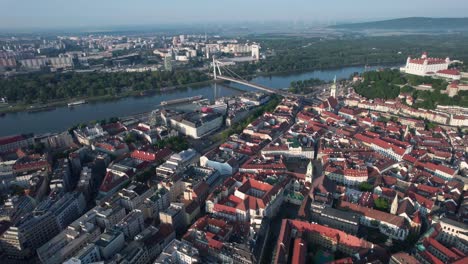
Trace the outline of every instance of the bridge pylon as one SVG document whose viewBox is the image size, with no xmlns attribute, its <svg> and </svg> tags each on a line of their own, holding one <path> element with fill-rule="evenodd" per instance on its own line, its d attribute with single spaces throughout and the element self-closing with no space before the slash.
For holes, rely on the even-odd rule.
<svg viewBox="0 0 468 264">
<path fill-rule="evenodd" d="M 217 79 L 218 76 L 222 76 L 222 73 L 220 69 L 220 62 L 218 61 L 213 57 L 213 72 L 214 80 L 218 80 Z"/>
</svg>

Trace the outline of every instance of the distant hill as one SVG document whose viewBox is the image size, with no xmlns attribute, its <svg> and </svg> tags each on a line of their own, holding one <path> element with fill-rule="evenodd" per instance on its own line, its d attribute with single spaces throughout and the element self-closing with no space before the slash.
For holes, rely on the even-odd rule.
<svg viewBox="0 0 468 264">
<path fill-rule="evenodd" d="M 406 30 L 429 31 L 449 31 L 453 30 L 462 31 L 468 31 L 468 17 L 464 18 L 440 18 L 418 17 L 410 17 L 408 18 L 403 18 L 379 21 L 359 23 L 345 24 L 330 26 L 337 29 L 360 30 Z"/>
</svg>

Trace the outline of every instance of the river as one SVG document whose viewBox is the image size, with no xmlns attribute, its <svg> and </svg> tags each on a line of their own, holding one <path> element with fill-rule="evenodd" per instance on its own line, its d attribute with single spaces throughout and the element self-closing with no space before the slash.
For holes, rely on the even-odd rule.
<svg viewBox="0 0 468 264">
<path fill-rule="evenodd" d="M 48 111 L 32 113 L 25 112 L 9 113 L 0 118 L 0 136 L 3 136 L 26 133 L 33 133 L 38 134 L 50 132 L 57 132 L 64 131 L 76 124 L 86 122 L 93 120 L 100 120 L 112 117 L 126 116 L 139 113 L 151 111 L 157 107 L 162 101 L 198 95 L 202 95 L 206 98 L 213 100 L 215 95 L 215 83 L 207 85 L 190 87 L 141 97 L 129 97 L 113 101 L 95 102 L 82 105 L 71 108 L 64 106 Z M 251 82 L 277 89 L 288 87 L 291 81 L 305 80 L 312 78 L 316 78 L 331 82 L 335 75 L 339 78 L 348 78 L 353 72 L 362 72 L 365 67 L 345 67 L 338 69 L 318 70 L 300 73 L 282 74 L 278 74 L 270 76 L 262 76 L 251 79 Z M 227 86 L 218 84 L 216 86 L 216 97 L 237 95 L 242 92 L 229 86 L 251 92 L 253 88 L 231 83 Z M 369 69 L 375 69 L 378 67 L 372 67 Z"/>
</svg>

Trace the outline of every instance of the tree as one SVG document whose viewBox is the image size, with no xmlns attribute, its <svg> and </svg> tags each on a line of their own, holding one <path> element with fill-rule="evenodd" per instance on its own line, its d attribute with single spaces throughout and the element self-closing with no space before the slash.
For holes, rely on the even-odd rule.
<svg viewBox="0 0 468 264">
<path fill-rule="evenodd" d="M 384 123 L 388 122 L 388 118 L 387 118 L 383 116 L 378 116 L 380 117 L 376 120 L 379 122 L 383 122 Z"/>
<path fill-rule="evenodd" d="M 182 137 L 172 137 L 161 140 L 159 140 L 155 145 L 159 148 L 161 149 L 166 147 L 176 152 L 181 152 L 179 151 L 185 150 L 189 148 L 189 144 L 186 138 Z"/>
<path fill-rule="evenodd" d="M 426 121 L 425 124 L 425 129 L 428 130 L 432 130 L 437 127 L 437 124 L 434 123 L 429 121 Z"/>
<path fill-rule="evenodd" d="M 387 200 L 381 197 L 380 197 L 374 200 L 374 208 L 381 211 L 388 212 L 389 208 L 389 204 Z"/>
<path fill-rule="evenodd" d="M 373 190 L 373 186 L 369 183 L 365 182 L 363 182 L 359 184 L 359 190 L 363 192 L 369 192 Z"/>
<path fill-rule="evenodd" d="M 115 123 L 119 121 L 119 118 L 117 117 L 112 117 L 110 118 L 109 119 L 109 123 Z"/>
<path fill-rule="evenodd" d="M 125 136 L 124 141 L 128 144 L 130 144 L 136 141 L 136 138 L 134 134 L 133 133 L 129 133 Z"/>
</svg>

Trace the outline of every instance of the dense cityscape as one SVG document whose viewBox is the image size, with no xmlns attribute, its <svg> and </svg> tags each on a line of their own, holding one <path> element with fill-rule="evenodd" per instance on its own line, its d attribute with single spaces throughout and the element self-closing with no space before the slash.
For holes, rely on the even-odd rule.
<svg viewBox="0 0 468 264">
<path fill-rule="evenodd" d="M 415 28 L 384 28 L 399 21 L 393 20 L 366 23 L 295 27 L 291 32 L 267 29 L 261 32 L 245 33 L 248 29 L 233 26 L 218 32 L 215 28 L 167 30 L 163 32 L 142 31 L 62 33 L 0 33 L 0 263 L 80 264 L 97 263 L 135 264 L 196 263 L 319 263 L 468 264 L 468 81 L 467 18 L 447 32 L 425 32 L 428 21 L 409 18 Z M 139 111 L 104 111 L 99 107 L 111 103 L 118 109 L 125 101 Z M 20 131 L 26 116 L 36 121 L 41 130 Z M 274 87 L 270 84 L 293 72 L 299 72 Z M 151 103 L 138 109 L 139 100 L 147 100 Z M 334 67 L 354 67 L 349 70 L 326 70 Z M 420 43 L 407 44 L 407 40 L 426 39 Z M 96 113 L 84 112 L 87 107 Z"/>
</svg>

